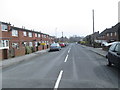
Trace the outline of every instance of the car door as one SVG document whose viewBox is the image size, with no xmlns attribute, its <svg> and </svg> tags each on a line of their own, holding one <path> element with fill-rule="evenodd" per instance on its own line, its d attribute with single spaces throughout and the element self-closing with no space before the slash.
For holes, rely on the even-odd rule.
<svg viewBox="0 0 120 90">
<path fill-rule="evenodd" d="M 114 62 L 115 54 L 116 54 L 115 51 L 116 44 L 113 44 L 110 48 L 108 54 L 108 58 L 110 61 L 110 62 L 114 63 L 115 61 Z"/>
<path fill-rule="evenodd" d="M 117 67 L 120 63 L 120 44 L 117 44 L 114 51 L 115 51 L 114 58 L 113 56 L 114 62 L 115 65 L 116 63 Z"/>
</svg>

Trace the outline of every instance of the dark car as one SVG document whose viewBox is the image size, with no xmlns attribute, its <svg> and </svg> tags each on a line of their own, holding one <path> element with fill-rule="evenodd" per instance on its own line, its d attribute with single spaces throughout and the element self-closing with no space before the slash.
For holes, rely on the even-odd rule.
<svg viewBox="0 0 120 90">
<path fill-rule="evenodd" d="M 53 43 L 52 45 L 51 43 L 50 50 L 50 51 L 57 50 L 61 50 L 61 46 L 57 43 Z"/>
<path fill-rule="evenodd" d="M 120 42 L 118 42 L 114 44 L 109 48 L 108 55 L 107 53 L 106 57 L 108 61 L 108 64 L 106 65 L 111 66 L 113 64 L 119 67 L 120 67 Z"/>
</svg>

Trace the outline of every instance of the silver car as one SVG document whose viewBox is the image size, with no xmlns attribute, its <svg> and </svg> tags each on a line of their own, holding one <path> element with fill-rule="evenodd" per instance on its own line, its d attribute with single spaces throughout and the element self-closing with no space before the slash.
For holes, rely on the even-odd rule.
<svg viewBox="0 0 120 90">
<path fill-rule="evenodd" d="M 50 50 L 50 51 L 57 50 L 59 50 L 57 51 L 61 50 L 61 46 L 57 43 L 53 43 L 52 45 L 51 43 Z"/>
</svg>

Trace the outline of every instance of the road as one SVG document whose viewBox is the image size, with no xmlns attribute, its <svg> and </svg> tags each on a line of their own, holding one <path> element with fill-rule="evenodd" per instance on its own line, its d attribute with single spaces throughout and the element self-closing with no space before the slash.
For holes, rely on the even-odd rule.
<svg viewBox="0 0 120 90">
<path fill-rule="evenodd" d="M 20 65 L 15 65 L 8 68 L 3 69 L 2 74 L 3 78 L 3 82 L 2 84 L 3 88 L 118 88 L 118 84 L 119 76 L 118 78 L 119 73 L 117 68 L 115 67 L 110 67 L 106 66 L 107 61 L 105 58 L 98 55 L 93 52 L 88 50 L 80 45 L 72 44 L 70 44 L 70 45 L 66 47 L 59 51 L 49 52 L 46 53 L 28 61 L 25 61 L 19 64 Z"/>
</svg>

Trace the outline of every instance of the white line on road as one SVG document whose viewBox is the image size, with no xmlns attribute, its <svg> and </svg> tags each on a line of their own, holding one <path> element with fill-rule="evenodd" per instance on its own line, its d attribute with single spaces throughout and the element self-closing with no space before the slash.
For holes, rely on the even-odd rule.
<svg viewBox="0 0 120 90">
<path fill-rule="evenodd" d="M 71 48 L 69 48 L 68 53 L 70 52 Z"/>
<path fill-rule="evenodd" d="M 59 86 L 61 78 L 62 78 L 63 70 L 61 70 L 56 82 L 54 88 L 54 90 L 58 90 L 57 89 Z"/>
<path fill-rule="evenodd" d="M 67 62 L 68 56 L 69 55 L 67 55 L 64 62 Z"/>
</svg>

